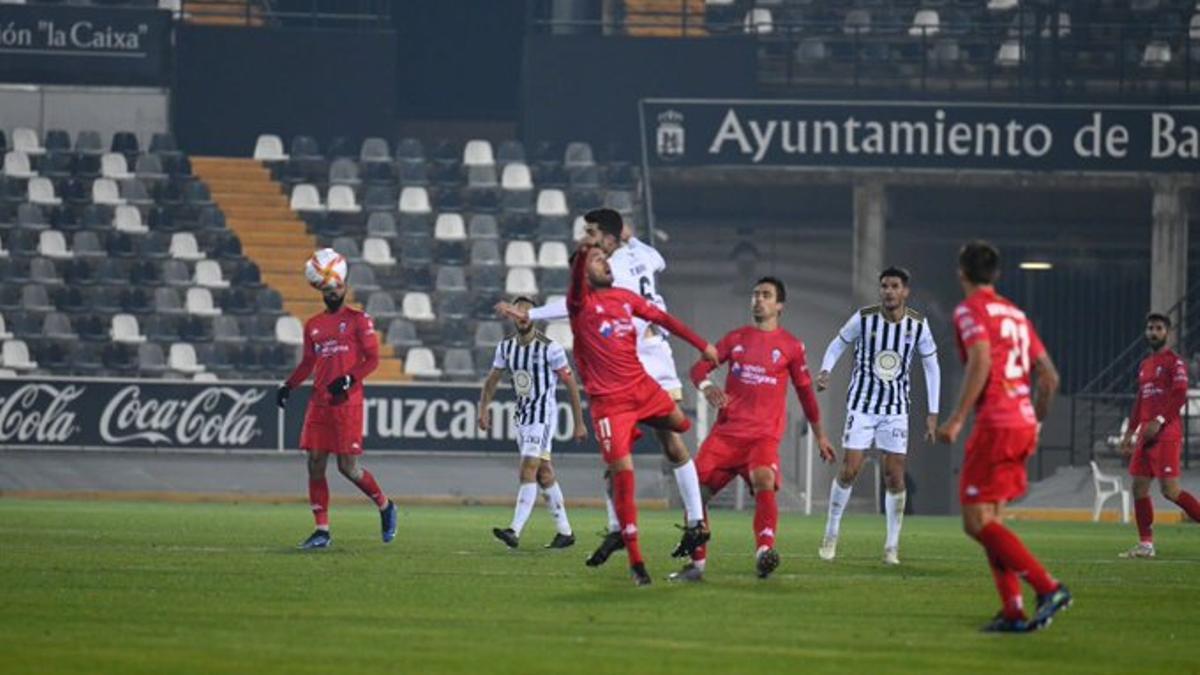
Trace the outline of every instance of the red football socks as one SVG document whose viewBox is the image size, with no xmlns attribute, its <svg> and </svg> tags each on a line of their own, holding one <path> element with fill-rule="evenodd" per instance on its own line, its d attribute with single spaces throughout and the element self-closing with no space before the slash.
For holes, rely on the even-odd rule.
<svg viewBox="0 0 1200 675">
<path fill-rule="evenodd" d="M 756 548 L 766 547 L 773 548 L 775 541 L 775 534 L 778 522 L 778 508 L 775 491 L 759 490 L 756 494 L 756 508 L 753 521 L 753 525 L 756 539 Z"/>
<path fill-rule="evenodd" d="M 621 533 L 628 553 L 630 565 L 642 563 L 643 560 L 638 540 L 637 521 L 637 508 L 635 498 L 635 486 L 634 473 L 631 469 L 615 472 L 612 476 L 612 486 L 614 506 L 621 529 Z"/>
<path fill-rule="evenodd" d="M 329 491 L 328 484 L 325 478 L 318 479 L 309 479 L 308 490 L 311 507 L 317 528 L 327 530 L 329 527 L 329 515 L 328 511 L 329 503 Z"/>
<path fill-rule="evenodd" d="M 1016 535 L 998 522 L 991 522 L 980 531 L 979 540 L 992 557 L 1007 570 L 1014 572 L 1028 582 L 1039 595 L 1049 594 L 1057 588 L 1058 584 L 1046 571 L 1039 562 L 1028 550 Z"/>
<path fill-rule="evenodd" d="M 1193 521 L 1200 522 L 1200 502 L 1192 495 L 1186 491 L 1181 491 L 1174 501 Z"/>
<path fill-rule="evenodd" d="M 356 486 L 376 504 L 378 508 L 382 509 L 388 505 L 388 499 L 379 486 L 374 477 L 369 471 L 363 469 L 362 474 L 359 480 L 353 481 Z"/>
<path fill-rule="evenodd" d="M 1004 568 L 994 556 L 989 553 L 988 559 L 995 583 L 1002 602 L 1004 616 L 1009 619 L 1021 619 L 1025 618 L 1022 595 L 1019 584 L 1019 577 L 1014 573 Z"/>
<path fill-rule="evenodd" d="M 1151 544 L 1153 541 L 1153 529 L 1154 511 L 1152 499 L 1148 496 L 1134 500 L 1135 518 L 1139 535 L 1139 538 L 1142 543 Z"/>
</svg>

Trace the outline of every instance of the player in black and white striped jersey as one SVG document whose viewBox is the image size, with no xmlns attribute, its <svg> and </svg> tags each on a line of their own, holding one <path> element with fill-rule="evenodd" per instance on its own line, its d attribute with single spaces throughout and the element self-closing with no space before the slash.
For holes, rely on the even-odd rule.
<svg viewBox="0 0 1200 675">
<path fill-rule="evenodd" d="M 936 429 L 940 395 L 940 371 L 937 359 L 937 349 L 926 318 L 906 305 L 910 288 L 910 275 L 905 269 L 891 267 L 880 274 L 880 304 L 861 309 L 848 320 L 827 348 L 817 380 L 818 391 L 828 387 L 829 374 L 850 344 L 855 348 L 852 377 L 847 396 L 847 416 L 843 441 L 844 456 L 841 470 L 832 483 L 826 529 L 820 552 L 821 559 L 832 560 L 835 556 L 841 518 L 850 497 L 853 483 L 862 467 L 866 453 L 873 445 L 882 452 L 887 490 L 885 498 L 887 529 L 884 550 L 884 563 L 892 565 L 899 564 L 898 545 L 906 497 L 904 473 L 908 441 L 911 367 L 914 354 L 920 356 L 925 376 L 928 407 L 925 438 L 931 443 Z"/>
<path fill-rule="evenodd" d="M 492 424 L 490 406 L 497 386 L 505 372 L 510 373 L 517 400 L 515 420 L 521 462 L 519 472 L 520 484 L 513 518 L 509 528 L 494 528 L 493 534 L 511 548 L 517 548 L 521 532 L 533 509 L 539 486 L 556 522 L 557 535 L 547 548 L 565 548 L 574 544 L 575 540 L 567 515 L 562 491 L 557 483 L 551 460 L 551 444 L 557 417 L 556 387 L 560 381 L 568 388 L 574 421 L 574 437 L 577 442 L 586 438 L 578 386 L 574 379 L 563 347 L 535 329 L 533 321 L 527 318 L 514 321 L 516 333 L 500 342 L 496 348 L 492 369 L 482 388 L 478 416 L 479 429 L 488 430 Z M 511 303 L 528 309 L 534 305 L 528 297 L 518 297 Z"/>
</svg>

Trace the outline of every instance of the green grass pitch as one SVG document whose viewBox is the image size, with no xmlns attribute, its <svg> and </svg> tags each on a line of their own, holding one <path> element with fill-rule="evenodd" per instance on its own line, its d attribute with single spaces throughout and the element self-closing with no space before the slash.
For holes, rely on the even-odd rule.
<svg viewBox="0 0 1200 675">
<path fill-rule="evenodd" d="M 910 518 L 906 520 L 900 569 L 880 565 L 883 519 L 856 515 L 844 521 L 839 561 L 829 565 L 815 557 L 824 520 L 783 514 L 779 542 L 784 564 L 770 581 L 753 577 L 749 513 L 716 512 L 708 580 L 701 585 L 671 586 L 663 578 L 678 565 L 668 555 L 677 538 L 674 513 L 642 512 L 643 544 L 655 585 L 637 590 L 627 578 L 623 552 L 597 571 L 582 564 L 603 521 L 601 511 L 577 509 L 571 514 L 581 543 L 563 552 L 540 549 L 554 533 L 544 506 L 534 512 L 520 551 L 508 551 L 490 537 L 490 527 L 508 523 L 507 508 L 403 508 L 397 541 L 385 547 L 378 539 L 378 519 L 370 508 L 333 508 L 334 549 L 303 554 L 293 548 L 312 528 L 304 506 L 217 505 L 0 500 L 0 673 L 152 673 L 434 673 L 800 673 L 1200 673 L 1200 526 L 1159 526 L 1158 561 L 1121 561 L 1115 555 L 1134 541 L 1133 527 L 1107 524 L 1017 523 L 1013 528 L 1076 595 L 1076 604 L 1043 633 L 1019 636 L 984 635 L 976 631 L 999 607 L 983 555 L 950 518 Z"/>
</svg>

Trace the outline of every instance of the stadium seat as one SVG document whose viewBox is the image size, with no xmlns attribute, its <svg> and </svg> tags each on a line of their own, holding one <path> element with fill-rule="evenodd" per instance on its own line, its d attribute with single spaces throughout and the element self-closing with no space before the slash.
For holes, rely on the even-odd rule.
<svg viewBox="0 0 1200 675">
<path fill-rule="evenodd" d="M 253 158 L 258 161 L 265 162 L 283 162 L 288 160 L 289 156 L 285 151 L 282 140 L 279 136 L 272 134 L 263 134 L 258 136 L 254 149 Z"/>
<path fill-rule="evenodd" d="M 484 239 L 499 239 L 499 228 L 495 217 L 488 214 L 476 214 L 471 217 L 468 227 L 468 237 L 473 240 Z"/>
<path fill-rule="evenodd" d="M 473 266 L 497 266 L 501 265 L 503 261 L 500 255 L 499 248 L 496 240 L 474 240 L 471 245 L 470 256 L 470 264 Z"/>
<path fill-rule="evenodd" d="M 13 150 L 5 153 L 3 171 L 4 175 L 12 178 L 27 179 L 38 175 L 32 169 L 31 163 L 28 155 L 21 151 L 17 150 Z"/>
<path fill-rule="evenodd" d="M 506 245 L 504 260 L 504 264 L 509 267 L 535 267 L 537 264 L 537 257 L 532 243 L 525 241 L 511 241 Z"/>
<path fill-rule="evenodd" d="M 370 137 L 363 140 L 360 151 L 360 161 L 367 163 L 390 163 L 392 159 L 389 145 L 386 139 L 378 137 Z"/>
<path fill-rule="evenodd" d="M 129 172 L 126 158 L 123 154 L 117 153 L 106 153 L 101 158 L 101 175 L 106 178 L 110 178 L 115 180 L 132 178 L 133 174 Z"/>
<path fill-rule="evenodd" d="M 511 163 L 516 162 L 524 163 L 526 160 L 526 154 L 524 146 L 520 141 L 512 140 L 508 140 L 500 143 L 496 150 L 496 163 L 502 166 L 506 166 Z"/>
<path fill-rule="evenodd" d="M 365 262 L 371 265 L 382 266 L 391 266 L 396 264 L 397 260 L 393 257 L 389 243 L 386 239 L 371 237 L 367 237 L 363 243 L 363 250 L 362 255 Z"/>
<path fill-rule="evenodd" d="M 569 266 L 569 256 L 566 245 L 561 242 L 551 241 L 543 242 L 539 250 L 537 262 L 538 267 L 545 268 L 556 268 L 567 269 Z"/>
<path fill-rule="evenodd" d="M 433 311 L 432 303 L 428 294 L 421 292 L 408 292 L 403 296 L 402 303 L 402 313 L 403 317 L 411 321 L 418 322 L 430 322 L 436 320 L 436 316 Z"/>
<path fill-rule="evenodd" d="M 770 9 L 765 7 L 758 7 L 748 10 L 743 21 L 743 29 L 746 34 L 767 35 L 772 33 L 774 29 L 774 22 L 772 13 Z"/>
<path fill-rule="evenodd" d="M 428 214 L 432 212 L 428 193 L 424 187 L 404 187 L 401 192 L 398 203 L 398 209 L 403 214 Z"/>
<path fill-rule="evenodd" d="M 339 158 L 330 165 L 328 176 L 329 183 L 332 185 L 348 185 L 353 186 L 361 184 L 361 179 L 359 175 L 358 165 L 351 159 L 343 158 Z"/>
<path fill-rule="evenodd" d="M 39 157 L 45 153 L 45 149 L 41 144 L 36 131 L 26 127 L 16 127 L 12 133 L 12 148 L 25 154 L 31 156 Z"/>
<path fill-rule="evenodd" d="M 493 190 L 499 187 L 499 181 L 497 177 L 495 166 L 490 164 L 483 166 L 475 166 L 467 167 L 467 184 L 468 188 L 476 192 L 481 191 Z"/>
<path fill-rule="evenodd" d="M 113 218 L 113 226 L 117 231 L 139 235 L 149 233 L 149 228 L 143 222 L 141 211 L 136 206 L 122 204 L 115 207 Z"/>
<path fill-rule="evenodd" d="M 98 258 L 107 255 L 96 232 L 85 230 L 74 232 L 71 248 L 76 257 Z"/>
<path fill-rule="evenodd" d="M 434 354 L 430 349 L 423 347 L 414 347 L 408 350 L 404 362 L 405 373 L 417 379 L 436 379 L 441 377 L 442 372 L 436 365 Z"/>
<path fill-rule="evenodd" d="M 369 292 L 379 290 L 381 288 L 371 267 L 363 264 L 351 265 L 347 277 L 347 284 L 356 291 Z"/>
<path fill-rule="evenodd" d="M 332 185 L 329 189 L 327 197 L 327 208 L 330 213 L 360 213 L 363 209 L 357 202 L 353 188 L 348 185 Z"/>
<path fill-rule="evenodd" d="M 92 200 L 94 204 L 101 205 L 115 206 L 125 204 L 125 201 L 121 198 L 119 189 L 117 184 L 113 179 L 107 178 L 99 178 L 92 183 Z"/>
<path fill-rule="evenodd" d="M 291 194 L 290 205 L 291 210 L 303 212 L 321 212 L 325 211 L 325 207 L 321 201 L 320 195 L 315 185 L 304 183 L 294 186 Z"/>
<path fill-rule="evenodd" d="M 462 165 L 469 167 L 494 166 L 495 162 L 492 145 L 488 140 L 474 139 L 468 141 L 465 145 L 462 157 Z"/>
<path fill-rule="evenodd" d="M 137 157 L 135 163 L 135 175 L 141 179 L 152 183 L 165 180 L 167 175 L 163 168 L 162 162 L 157 155 L 144 154 Z"/>
<path fill-rule="evenodd" d="M 187 289 L 186 300 L 186 310 L 188 314 L 198 316 L 216 316 L 222 313 L 220 309 L 215 306 L 211 292 L 206 288 L 198 288 L 195 287 Z"/>
<path fill-rule="evenodd" d="M 400 138 L 396 144 L 396 160 L 403 162 L 410 163 L 425 162 L 425 153 L 423 144 L 419 139 L 413 138 Z"/>
<path fill-rule="evenodd" d="M 385 291 L 379 291 L 371 294 L 364 307 L 364 311 L 370 315 L 377 321 L 387 321 L 400 316 L 400 312 L 396 305 L 395 301 L 391 294 Z"/>
<path fill-rule="evenodd" d="M 154 198 L 150 195 L 145 186 L 141 181 L 136 178 L 129 178 L 118 183 L 119 190 L 122 198 L 126 203 L 135 205 L 146 206 L 152 206 L 155 202 Z"/>
<path fill-rule="evenodd" d="M 197 357 L 196 350 L 190 343 L 184 342 L 178 342 L 171 345 L 167 362 L 169 369 L 182 373 L 189 374 L 195 374 L 204 370 L 204 366 L 199 363 Z"/>
<path fill-rule="evenodd" d="M 987 10 L 993 12 L 1006 12 L 1017 8 L 1020 4 L 1020 0 L 988 0 L 986 7 Z"/>
<path fill-rule="evenodd" d="M 415 325 L 409 320 L 401 317 L 392 319 L 388 324 L 386 335 L 386 343 L 394 347 L 398 351 L 421 346 L 422 343 L 418 336 Z"/>
<path fill-rule="evenodd" d="M 462 267 L 450 266 L 443 266 L 438 269 L 436 277 L 435 286 L 436 290 L 440 293 L 453 292 L 466 292 L 468 288 L 465 271 Z"/>
<path fill-rule="evenodd" d="M 59 274 L 56 267 L 52 261 L 46 258 L 35 258 L 30 261 L 30 277 L 31 281 L 48 286 L 55 286 L 63 283 L 63 279 Z"/>
<path fill-rule="evenodd" d="M 275 340 L 281 344 L 289 345 L 293 347 L 298 347 L 304 345 L 304 326 L 300 324 L 300 320 L 293 316 L 285 315 L 275 319 Z"/>
<path fill-rule="evenodd" d="M 536 212 L 538 216 L 565 216 L 569 215 L 566 197 L 562 190 L 555 189 L 545 189 L 538 192 Z"/>
<path fill-rule="evenodd" d="M 998 49 L 995 59 L 995 65 L 1003 67 L 1015 67 L 1020 65 L 1024 59 L 1023 45 L 1019 40 L 1011 39 L 1002 43 Z"/>
<path fill-rule="evenodd" d="M 1141 65 L 1148 68 L 1164 68 L 1170 65 L 1173 59 L 1171 46 L 1169 42 L 1162 40 L 1155 40 L 1148 43 L 1145 47 L 1142 54 Z"/>
<path fill-rule="evenodd" d="M 586 166 L 595 164 L 594 156 L 590 144 L 583 142 L 571 142 L 565 147 L 563 158 L 563 165 L 567 168 Z"/>
<path fill-rule="evenodd" d="M 37 362 L 32 360 L 28 346 L 25 341 L 17 339 L 5 340 L 0 351 L 0 362 L 6 369 L 21 372 L 31 371 L 38 368 Z"/>
<path fill-rule="evenodd" d="M 206 257 L 202 251 L 200 251 L 198 243 L 194 235 L 189 232 L 179 232 L 172 235 L 170 247 L 170 253 L 171 257 L 178 260 L 191 261 L 198 261 Z"/>
<path fill-rule="evenodd" d="M 370 214 L 367 221 L 366 231 L 367 237 L 393 238 L 398 236 L 399 232 L 396 226 L 395 218 L 393 214 L 389 212 L 375 212 Z M 390 199 L 388 208 L 391 208 Z"/>
<path fill-rule="evenodd" d="M 467 240 L 467 234 L 462 215 L 455 213 L 441 213 L 437 218 L 435 223 L 434 234 L 436 240 L 443 241 L 451 241 L 459 242 Z"/>
<path fill-rule="evenodd" d="M 57 340 L 78 340 L 79 336 L 72 326 L 71 321 L 63 312 L 56 312 L 47 313 L 43 319 L 42 328 L 42 334 L 45 338 Z"/>
<path fill-rule="evenodd" d="M 538 295 L 538 286 L 535 274 L 531 268 L 510 268 L 507 273 L 505 285 L 505 293 L 510 296 L 521 295 L 532 297 Z"/>
<path fill-rule="evenodd" d="M 137 369 L 141 375 L 161 376 L 168 368 L 166 356 L 161 345 L 154 342 L 148 342 L 139 344 L 137 352 Z"/>
<path fill-rule="evenodd" d="M 38 176 L 34 176 L 28 180 L 27 187 L 27 200 L 31 203 L 39 205 L 54 206 L 62 205 L 62 199 L 56 195 L 54 184 L 47 178 Z"/>
<path fill-rule="evenodd" d="M 500 264 L 493 266 L 475 266 L 470 269 L 470 287 L 477 294 L 495 295 L 503 291 L 506 273 L 505 269 Z M 490 316 L 489 312 L 486 316 Z"/>
<path fill-rule="evenodd" d="M 74 149 L 77 155 L 92 155 L 99 156 L 105 153 L 106 147 L 102 140 L 99 132 L 95 130 L 87 129 L 79 131 L 76 137 Z"/>
<path fill-rule="evenodd" d="M 56 230 L 44 230 L 39 233 L 38 254 L 47 258 L 59 260 L 66 260 L 73 259 L 74 255 L 68 247 L 63 233 Z"/>
<path fill-rule="evenodd" d="M 169 286 L 180 288 L 187 288 L 192 286 L 193 276 L 187 264 L 180 260 L 173 259 L 162 262 L 160 279 L 162 284 Z"/>
<path fill-rule="evenodd" d="M 545 333 L 548 338 L 558 343 L 567 351 L 573 351 L 573 333 L 568 322 L 564 321 L 556 321 L 550 323 L 546 326 Z"/>
<path fill-rule="evenodd" d="M 12 339 L 14 334 L 7 330 L 5 318 L 4 318 L 3 314 L 0 314 L 0 341 L 5 340 Z"/>
<path fill-rule="evenodd" d="M 1054 26 L 1054 15 L 1052 13 L 1047 16 L 1040 37 L 1048 39 L 1053 37 L 1064 38 L 1071 36 L 1071 18 L 1070 14 L 1064 11 L 1057 14 L 1058 22 L 1057 32 Z"/>
<path fill-rule="evenodd" d="M 137 318 L 131 314 L 125 313 L 119 313 L 112 316 L 111 320 L 110 337 L 113 342 L 129 344 L 140 344 L 146 342 L 147 337 L 141 334 L 139 324 Z"/>
<path fill-rule="evenodd" d="M 516 190 L 525 191 L 532 190 L 534 186 L 531 173 L 529 167 L 522 162 L 516 162 L 508 164 L 504 167 L 501 178 L 501 187 L 505 190 Z"/>
<path fill-rule="evenodd" d="M 927 38 L 936 36 L 940 30 L 940 15 L 936 9 L 923 8 L 916 11 L 914 15 L 912 23 L 908 31 L 909 37 L 923 37 Z"/>
<path fill-rule="evenodd" d="M 475 329 L 474 338 L 474 345 L 479 348 L 494 348 L 505 336 L 504 324 L 499 321 L 491 320 L 478 322 Z"/>
<path fill-rule="evenodd" d="M 604 206 L 620 212 L 623 216 L 628 216 L 634 213 L 634 206 L 633 195 L 631 192 L 622 190 L 610 190 L 605 193 L 604 202 Z"/>
<path fill-rule="evenodd" d="M 427 265 L 433 261 L 433 243 L 427 236 L 407 234 L 401 236 L 400 245 L 400 262 L 405 268 L 416 267 Z"/>
<path fill-rule="evenodd" d="M 443 361 L 443 372 L 449 378 L 457 380 L 471 380 L 477 378 L 472 353 L 469 349 L 457 348 L 446 349 Z"/>
<path fill-rule="evenodd" d="M 398 174 L 399 181 L 402 186 L 427 186 L 430 182 L 426 166 L 423 161 L 419 162 L 402 161 L 398 166 Z"/>
<path fill-rule="evenodd" d="M 213 323 L 213 339 L 217 342 L 224 344 L 238 344 L 245 343 L 248 338 L 242 333 L 240 324 L 237 318 L 232 316 L 221 315 L 214 318 Z"/>
<path fill-rule="evenodd" d="M 218 262 L 211 260 L 201 260 L 196 263 L 194 277 L 194 283 L 198 286 L 211 289 L 217 288 L 221 289 L 230 287 L 230 282 L 224 279 L 221 267 Z"/>
<path fill-rule="evenodd" d="M 1125 487 L 1123 478 L 1119 475 L 1106 474 L 1101 471 L 1097 463 L 1093 460 L 1090 464 L 1093 479 L 1094 497 L 1092 519 L 1095 523 L 1099 521 L 1105 501 L 1112 496 L 1121 496 L 1121 522 L 1126 523 L 1130 522 L 1131 506 L 1131 491 Z M 1124 424 L 1128 424 L 1127 419 Z"/>
<path fill-rule="evenodd" d="M 199 181 L 193 181 L 186 184 L 184 192 L 184 200 L 186 204 L 195 207 L 209 206 L 215 203 L 207 186 L 203 183 Z"/>
<path fill-rule="evenodd" d="M 795 61 L 800 64 L 805 65 L 819 64 L 828 61 L 830 57 L 830 50 L 825 40 L 820 37 L 810 37 L 801 39 L 795 51 Z"/>
</svg>

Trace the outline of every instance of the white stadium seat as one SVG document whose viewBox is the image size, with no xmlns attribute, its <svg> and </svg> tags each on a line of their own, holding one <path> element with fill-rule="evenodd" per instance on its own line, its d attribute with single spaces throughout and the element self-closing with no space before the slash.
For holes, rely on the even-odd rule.
<svg viewBox="0 0 1200 675">
<path fill-rule="evenodd" d="M 423 347 L 414 347 L 409 350 L 404 361 L 405 373 L 417 378 L 439 378 L 443 373 L 436 365 L 434 354 L 430 349 Z"/>
<path fill-rule="evenodd" d="M 493 149 L 491 143 L 486 140 L 475 139 L 467 142 L 464 148 L 463 157 L 463 165 L 468 167 L 475 166 L 491 166 L 495 164 Z"/>
<path fill-rule="evenodd" d="M 436 320 L 436 316 L 433 310 L 432 303 L 428 294 L 414 291 L 405 293 L 402 302 L 402 314 L 407 320 L 425 322 Z"/>
<path fill-rule="evenodd" d="M 30 178 L 37 175 L 32 169 L 32 166 L 28 156 L 23 152 L 16 150 L 12 150 L 5 154 L 3 170 L 4 175 L 14 178 Z"/>
<path fill-rule="evenodd" d="M 178 260 L 189 261 L 196 261 L 204 259 L 206 256 L 200 251 L 198 243 L 194 235 L 189 232 L 179 232 L 172 235 L 169 251 L 171 257 Z"/>
<path fill-rule="evenodd" d="M 56 230 L 45 230 L 40 233 L 38 248 L 39 255 L 49 258 L 56 259 L 73 259 L 74 255 L 68 247 L 63 233 Z"/>
<path fill-rule="evenodd" d="M 114 179 L 127 179 L 134 176 L 129 172 L 127 160 L 123 154 L 110 152 L 103 155 L 101 159 L 101 176 Z"/>
<path fill-rule="evenodd" d="M 356 196 L 352 187 L 348 185 L 334 185 L 329 188 L 327 199 L 327 208 L 329 212 L 346 213 L 359 213 L 363 210 L 357 202 Z"/>
<path fill-rule="evenodd" d="M 569 254 L 566 246 L 563 242 L 551 241 L 542 244 L 539 250 L 538 259 L 538 266 L 542 268 L 558 268 L 565 269 L 569 267 Z"/>
<path fill-rule="evenodd" d="M 527 241 L 510 241 L 506 246 L 504 259 L 506 267 L 533 267 L 537 265 L 537 257 L 532 243 Z"/>
<path fill-rule="evenodd" d="M 146 337 L 140 333 L 140 328 L 136 317 L 130 314 L 124 313 L 119 313 L 112 316 L 110 331 L 110 336 L 113 342 L 129 344 L 138 344 L 146 342 Z"/>
<path fill-rule="evenodd" d="M 133 234 L 145 234 L 149 232 L 149 228 L 144 225 L 140 210 L 136 207 L 131 205 L 123 204 L 116 207 L 114 212 L 113 223 L 114 228 L 118 231 Z"/>
<path fill-rule="evenodd" d="M 276 341 L 282 344 L 294 346 L 303 346 L 303 327 L 300 321 L 295 317 L 288 315 L 277 318 L 275 325 L 275 335 Z"/>
<path fill-rule="evenodd" d="M 258 161 L 267 162 L 277 162 L 289 160 L 289 155 L 286 153 L 282 139 L 278 136 L 273 134 L 263 134 L 257 137 L 253 158 Z"/>
<path fill-rule="evenodd" d="M 435 238 L 440 241 L 465 241 L 467 237 L 466 229 L 462 215 L 457 213 L 442 213 L 437 217 L 434 230 Z"/>
<path fill-rule="evenodd" d="M 110 178 L 99 178 L 94 181 L 92 185 L 92 201 L 98 205 L 108 205 L 113 206 L 122 205 L 126 203 L 124 199 L 120 196 L 119 188 L 116 182 Z"/>
<path fill-rule="evenodd" d="M 398 204 L 398 208 L 401 213 L 414 214 L 427 214 L 432 212 L 428 193 L 424 187 L 419 187 L 411 186 L 403 188 L 399 197 Z"/>
<path fill-rule="evenodd" d="M 567 216 L 569 212 L 565 194 L 562 190 L 554 189 L 546 189 L 539 192 L 537 200 L 537 206 L 536 211 L 539 216 Z"/>
<path fill-rule="evenodd" d="M 203 365 L 199 364 L 194 347 L 189 343 L 180 342 L 171 344 L 168 359 L 168 365 L 170 369 L 181 373 L 190 374 L 195 374 L 204 370 Z"/>
<path fill-rule="evenodd" d="M 538 295 L 538 287 L 536 277 L 532 269 L 526 268 L 514 268 L 508 270 L 506 278 L 505 293 L 510 296 L 519 295 L 530 296 L 534 296 Z"/>
<path fill-rule="evenodd" d="M 291 194 L 290 203 L 291 210 L 305 212 L 323 212 L 325 208 L 321 201 L 320 195 L 316 187 L 311 184 L 303 183 L 295 185 Z"/>
<path fill-rule="evenodd" d="M 27 344 L 22 340 L 6 340 L 0 350 L 0 362 L 5 368 L 18 371 L 27 371 L 36 369 L 39 365 L 31 359 Z"/>
<path fill-rule="evenodd" d="M 211 292 L 206 288 L 193 287 L 187 290 L 186 303 L 186 310 L 188 314 L 200 316 L 215 316 L 221 314 L 220 308 L 215 307 Z"/>
<path fill-rule="evenodd" d="M 515 162 L 505 166 L 501 178 L 501 187 L 506 190 L 533 190 L 533 185 L 532 176 L 529 168 L 526 164 L 519 162 Z"/>
<path fill-rule="evenodd" d="M 48 178 L 35 176 L 29 179 L 27 186 L 27 200 L 35 204 L 56 206 L 62 204 L 62 200 L 56 194 L 53 183 Z"/>
<path fill-rule="evenodd" d="M 196 285 L 205 288 L 228 288 L 230 285 L 229 281 L 224 279 L 222 271 L 219 263 L 213 260 L 200 260 L 196 264 L 193 280 Z"/>
<path fill-rule="evenodd" d="M 364 240 L 363 245 L 362 257 L 365 262 L 372 265 L 383 266 L 396 265 L 396 260 L 392 254 L 390 245 L 386 239 L 370 237 Z"/>
</svg>

